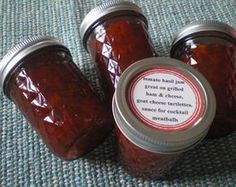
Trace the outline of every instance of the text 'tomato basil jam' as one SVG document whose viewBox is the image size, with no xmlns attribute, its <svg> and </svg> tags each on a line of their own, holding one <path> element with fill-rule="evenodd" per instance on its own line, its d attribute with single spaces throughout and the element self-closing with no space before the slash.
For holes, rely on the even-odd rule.
<svg viewBox="0 0 236 187">
<path fill-rule="evenodd" d="M 176 163 L 183 153 L 197 145 L 206 135 L 210 127 L 212 121 L 215 115 L 215 97 L 212 88 L 204 77 L 190 66 L 180 61 L 169 58 L 164 58 L 155 57 L 144 59 L 135 63 L 125 70 L 118 83 L 113 99 L 113 113 L 116 123 L 116 133 L 117 139 L 118 157 L 121 163 L 131 175 L 140 176 L 147 178 L 157 179 L 165 176 Z"/>
</svg>

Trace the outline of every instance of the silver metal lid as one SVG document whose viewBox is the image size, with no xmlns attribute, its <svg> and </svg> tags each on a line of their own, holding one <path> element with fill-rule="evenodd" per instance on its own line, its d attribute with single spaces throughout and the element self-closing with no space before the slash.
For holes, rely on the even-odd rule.
<svg viewBox="0 0 236 187">
<path fill-rule="evenodd" d="M 11 49 L 3 58 L 0 63 L 0 90 L 1 88 L 5 94 L 4 86 L 7 75 L 14 69 L 14 67 L 18 65 L 22 59 L 32 52 L 44 47 L 51 46 L 59 45 L 63 46 L 59 41 L 52 37 L 46 36 L 41 36 L 37 37 L 33 37 L 25 40 L 21 42 Z"/>
<path fill-rule="evenodd" d="M 200 142 L 206 135 L 215 115 L 216 107 L 215 95 L 208 81 L 197 71 L 190 66 L 174 59 L 162 57 L 152 57 L 139 61 L 132 65 L 124 71 L 118 83 L 113 99 L 113 104 L 112 109 L 115 120 L 118 127 L 125 136 L 134 144 L 148 151 L 165 154 L 171 154 L 183 152 L 191 148 Z M 154 70 L 163 69 L 163 68 L 178 72 L 180 76 L 188 78 L 198 89 L 202 95 L 202 104 L 203 110 L 191 126 L 184 129 L 176 129 L 171 131 L 167 131 L 153 128 L 138 117 L 137 116 L 130 106 L 130 102 L 127 98 L 127 93 L 130 88 L 131 83 L 141 74 L 145 74 L 150 71 Z M 161 86 L 161 84 L 155 83 L 155 86 Z M 146 92 L 146 90 L 139 90 L 140 92 Z"/>
<path fill-rule="evenodd" d="M 133 12 L 133 13 L 141 15 L 144 17 L 143 13 L 140 7 L 132 2 L 119 0 L 114 0 L 109 2 L 108 2 L 101 5 L 91 10 L 85 17 L 81 24 L 80 29 L 80 34 L 83 41 L 83 43 L 86 49 L 86 41 L 89 34 L 90 29 L 98 22 L 103 21 L 107 18 L 108 14 L 110 17 L 112 13 L 115 16 L 124 14 L 125 11 Z M 144 18 L 146 22 L 147 22 L 145 18 Z"/>
<path fill-rule="evenodd" d="M 227 24 L 218 21 L 208 20 L 204 20 L 200 21 L 194 21 L 182 28 L 177 34 L 172 44 L 172 46 L 174 45 L 182 39 L 189 36 L 189 35 L 202 32 L 210 31 L 219 32 L 225 34 L 234 39 L 236 39 L 236 30 Z"/>
</svg>

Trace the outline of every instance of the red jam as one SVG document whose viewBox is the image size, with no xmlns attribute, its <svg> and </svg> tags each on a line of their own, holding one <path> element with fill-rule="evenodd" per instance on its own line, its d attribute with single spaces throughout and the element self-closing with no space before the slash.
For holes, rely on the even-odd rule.
<svg viewBox="0 0 236 187">
<path fill-rule="evenodd" d="M 236 99 L 235 95 L 236 91 L 236 82 L 235 78 L 236 68 L 235 66 L 236 62 L 236 38 L 231 37 L 224 33 L 228 29 L 229 29 L 227 25 L 223 25 L 225 30 L 220 32 L 214 31 L 205 30 L 197 32 L 190 33 L 173 45 L 171 52 L 171 56 L 184 62 L 191 65 L 204 75 L 211 85 L 216 95 L 217 107 L 216 117 L 210 130 L 208 136 L 212 138 L 221 137 L 231 133 L 236 130 Z M 212 25 L 212 23 L 204 23 L 204 22 L 200 24 L 204 26 Z M 217 24 L 222 25 L 222 22 Z M 218 27 L 216 24 L 216 30 Z"/>
<path fill-rule="evenodd" d="M 73 62 L 70 52 L 63 46 L 58 43 L 53 45 L 49 44 L 49 46 L 40 48 L 28 54 L 17 62 L 17 64 L 8 75 L 6 79 L 4 89 L 7 96 L 14 102 L 36 131 L 50 150 L 59 157 L 66 160 L 72 160 L 86 153 L 96 147 L 108 134 L 112 128 L 112 117 L 104 105 L 93 91 L 88 82 Z M 31 46 L 45 42 L 45 45 L 52 40 L 41 38 Z"/>
<path fill-rule="evenodd" d="M 148 30 L 146 20 L 141 11 L 136 11 L 140 8 L 134 4 L 129 2 L 126 6 L 130 7 L 130 10 L 125 10 L 122 6 L 124 2 L 119 2 L 112 5 L 105 5 L 103 6 L 113 7 L 114 11 L 107 11 L 110 9 L 99 10 L 97 13 L 99 18 L 100 10 L 104 15 L 93 22 L 92 22 L 90 28 L 86 32 L 84 39 L 86 49 L 88 50 L 100 73 L 101 80 L 104 88 L 109 97 L 112 98 L 115 88 L 122 72 L 129 66 L 133 63 L 144 58 L 150 57 L 157 56 L 153 45 L 148 33 Z M 89 13 L 84 22 L 87 22 L 87 17 L 91 16 Z M 84 25 L 82 22 L 81 29 L 83 29 Z"/>
<path fill-rule="evenodd" d="M 183 154 L 167 154 L 165 155 L 152 152 L 146 150 L 141 148 L 134 144 L 126 138 L 122 132 L 116 126 L 115 131 L 116 129 L 117 145 L 117 150 L 118 150 L 117 154 L 119 162 L 123 165 L 127 172 L 136 177 L 148 178 L 153 179 L 157 179 L 164 178 L 170 170 L 174 168 L 174 167 L 177 163 L 182 155 Z"/>
<path fill-rule="evenodd" d="M 146 58 L 132 65 L 122 74 L 116 89 L 113 99 L 113 115 L 116 122 L 116 131 L 118 159 L 130 175 L 152 179 L 164 178 L 177 163 L 177 161 L 181 158 L 183 153 L 197 145 L 206 135 L 208 131 L 215 114 L 215 97 L 211 87 L 205 78 L 190 66 L 173 59 L 167 58 Z"/>
</svg>

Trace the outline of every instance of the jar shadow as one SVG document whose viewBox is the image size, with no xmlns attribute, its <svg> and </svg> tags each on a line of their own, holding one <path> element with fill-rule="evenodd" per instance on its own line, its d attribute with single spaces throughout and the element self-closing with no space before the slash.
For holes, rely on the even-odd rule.
<svg viewBox="0 0 236 187">
<path fill-rule="evenodd" d="M 232 175 L 232 173 L 236 173 L 236 169 L 232 166 L 236 165 L 235 154 L 236 156 L 236 144 L 233 142 L 236 142 L 236 133 L 220 139 L 213 139 L 203 141 L 200 145 L 184 154 L 183 158 L 179 162 L 176 167 L 172 169 L 170 173 L 165 177 L 157 180 L 153 179 L 148 179 L 148 181 L 182 181 L 189 180 L 187 181 L 196 180 L 203 180 L 206 178 L 215 178 L 218 176 L 223 176 Z M 112 169 L 112 172 L 116 173 L 120 169 L 129 176 L 133 177 L 124 171 L 121 166 L 117 160 L 116 151 L 115 144 L 116 146 L 114 132 L 112 132 L 99 147 L 92 151 L 84 157 L 90 164 L 95 165 L 99 164 L 101 168 L 105 167 L 106 168 L 108 167 Z M 147 178 L 137 177 L 136 179 L 145 180 Z"/>
<path fill-rule="evenodd" d="M 92 164 L 92 163 L 96 163 L 98 162 L 101 164 L 108 163 L 118 165 L 118 163 L 116 159 L 116 142 L 115 138 L 114 129 L 111 134 L 103 141 L 103 143 L 86 155 L 83 157 L 86 159 Z"/>
<path fill-rule="evenodd" d="M 235 154 L 236 156 L 236 144 L 235 146 L 236 138 L 236 133 L 220 139 L 210 140 L 206 140 L 201 144 L 194 149 L 187 152 L 184 156 L 181 161 L 170 173 L 166 178 L 168 180 L 184 180 L 189 179 L 187 180 L 202 178 L 207 177 L 222 176 L 226 176 L 230 174 L 235 173 L 236 175 L 236 169 L 232 166 L 236 166 Z"/>
</svg>

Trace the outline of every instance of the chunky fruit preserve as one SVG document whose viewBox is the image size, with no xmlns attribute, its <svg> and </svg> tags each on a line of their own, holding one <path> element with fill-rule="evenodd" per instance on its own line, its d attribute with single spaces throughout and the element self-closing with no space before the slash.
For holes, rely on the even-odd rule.
<svg viewBox="0 0 236 187">
<path fill-rule="evenodd" d="M 153 179 L 164 178 L 167 173 L 177 164 L 182 154 L 169 154 L 163 155 L 165 154 L 154 153 L 141 148 L 133 143 L 129 140 L 124 135 L 119 129 L 120 128 L 116 127 L 115 130 L 117 138 L 117 156 L 120 163 L 124 166 L 128 173 L 129 173 L 134 176 Z"/>
<path fill-rule="evenodd" d="M 0 69 L 2 74 L 1 78 L 3 85 L 2 85 L 4 92 L 18 107 L 39 135 L 50 150 L 59 157 L 66 160 L 71 160 L 75 159 L 79 156 L 85 154 L 96 146 L 105 138 L 112 128 L 112 117 L 104 105 L 93 91 L 88 82 L 77 67 L 73 62 L 70 53 L 67 48 L 54 39 L 49 37 L 39 37 L 30 39 L 23 42 L 18 45 L 2 60 Z"/>
<path fill-rule="evenodd" d="M 171 50 L 171 56 L 191 65 L 204 75 L 211 85 L 212 86 L 216 96 L 217 108 L 216 116 L 213 124 L 209 132 L 209 137 L 219 137 L 224 136 L 236 130 L 236 99 L 235 95 L 236 87 L 236 82 L 235 77 L 236 69 L 235 65 L 236 61 L 236 31 L 229 26 L 219 22 L 210 22 L 204 21 L 202 22 L 194 22 L 184 28 L 177 37 Z"/>
<path fill-rule="evenodd" d="M 105 91 L 111 99 L 113 95 L 115 88 L 122 73 L 125 69 L 133 63 L 144 58 L 155 56 L 157 55 L 149 36 L 147 25 L 147 21 L 139 7 L 131 2 L 124 2 L 120 2 L 108 3 L 94 9 L 86 16 L 81 26 L 81 35 L 83 39 L 85 48 L 88 50 L 100 73 L 101 80 L 104 87 Z"/>
</svg>

